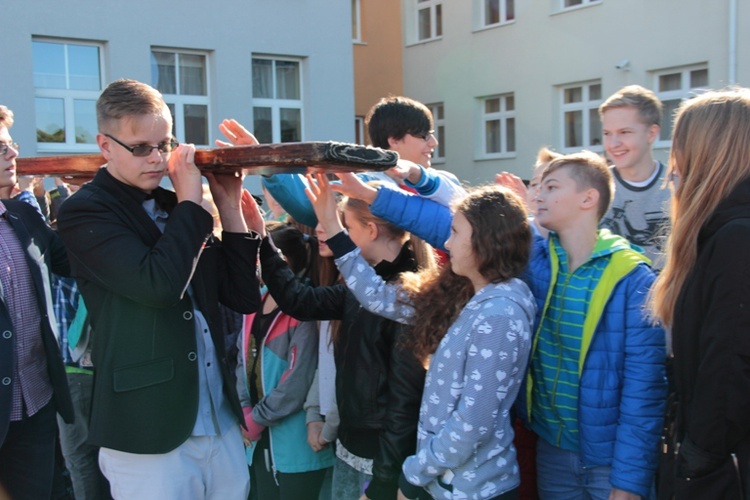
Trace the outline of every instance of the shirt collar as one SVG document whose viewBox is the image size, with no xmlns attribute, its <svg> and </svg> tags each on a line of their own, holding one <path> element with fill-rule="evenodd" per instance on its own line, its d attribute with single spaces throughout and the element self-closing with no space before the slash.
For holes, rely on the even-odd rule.
<svg viewBox="0 0 750 500">
<path fill-rule="evenodd" d="M 164 189 L 160 187 L 155 188 L 151 193 L 147 193 L 139 189 L 124 183 L 115 178 L 106 168 L 102 168 L 99 172 L 104 182 L 111 185 L 140 205 L 143 205 L 144 201 L 151 199 L 155 199 L 157 204 L 162 208 L 168 212 L 174 207 L 175 203 L 170 191 Z"/>
</svg>

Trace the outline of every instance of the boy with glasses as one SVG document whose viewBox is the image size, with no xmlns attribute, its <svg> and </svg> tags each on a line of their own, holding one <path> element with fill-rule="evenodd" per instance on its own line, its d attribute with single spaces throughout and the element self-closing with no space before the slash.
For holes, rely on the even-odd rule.
<svg viewBox="0 0 750 500">
<path fill-rule="evenodd" d="M 219 307 L 220 302 L 244 314 L 256 311 L 260 298 L 255 264 L 260 238 L 248 229 L 241 211 L 242 185 L 240 176 L 206 174 L 223 226 L 221 241 L 212 235 L 213 218 L 202 206 L 202 178 L 194 162 L 194 146 L 177 144 L 172 137 L 172 116 L 160 93 L 148 85 L 132 80 L 117 80 L 108 86 L 97 101 L 98 145 L 107 162 L 90 183 L 85 185 L 61 206 L 57 225 L 68 248 L 72 269 L 88 311 L 93 332 L 94 390 L 88 442 L 101 448 L 98 460 L 115 498 L 247 498 L 249 482 L 240 427 L 243 417 L 226 361 Z M 175 192 L 158 187 L 164 175 L 169 175 Z"/>
<path fill-rule="evenodd" d="M 0 496 L 7 494 L 9 498 L 50 498 L 52 488 L 56 431 L 56 411 L 67 422 L 73 422 L 73 411 L 65 371 L 58 346 L 56 325 L 53 319 L 50 271 L 62 275 L 69 275 L 68 259 L 61 240 L 30 205 L 20 200 L 3 200 L 0 204 L 0 324 Z M 0 188 L 10 190 L 16 183 L 16 160 L 19 146 L 12 141 L 9 130 L 13 123 L 13 114 L 6 106 L 0 106 Z"/>
<path fill-rule="evenodd" d="M 438 142 L 433 129 L 434 123 L 431 111 L 421 102 L 402 96 L 390 96 L 381 99 L 369 110 L 365 120 L 371 142 L 374 147 L 396 151 L 399 155 L 399 165 L 385 172 L 357 174 L 363 181 L 376 180 L 404 187 L 408 190 L 447 205 L 454 199 L 466 194 L 457 177 L 448 171 L 431 168 L 431 159 Z M 262 181 L 264 186 L 295 220 L 312 227 L 316 226 L 317 222 L 313 209 L 304 193 L 306 182 L 304 176 L 294 175 L 275 175 Z M 240 126 L 229 130 L 237 135 L 244 134 Z"/>
</svg>

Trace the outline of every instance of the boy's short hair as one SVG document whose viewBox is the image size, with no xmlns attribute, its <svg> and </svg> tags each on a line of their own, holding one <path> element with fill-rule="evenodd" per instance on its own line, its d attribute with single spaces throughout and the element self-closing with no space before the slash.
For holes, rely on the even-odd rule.
<svg viewBox="0 0 750 500">
<path fill-rule="evenodd" d="M 391 96 L 383 98 L 370 109 L 365 119 L 366 126 L 373 146 L 388 149 L 389 147 L 388 139 L 392 137 L 400 141 L 406 134 L 417 135 L 425 135 L 433 130 L 433 119 L 431 111 L 421 102 L 402 96 Z"/>
<path fill-rule="evenodd" d="M 0 105 L 0 127 L 11 128 L 14 122 L 14 115 L 12 111 L 4 105 Z"/>
<path fill-rule="evenodd" d="M 660 126 L 662 115 L 662 103 L 654 92 L 639 85 L 629 85 L 619 90 L 608 98 L 599 108 L 599 113 L 602 117 L 605 112 L 611 109 L 626 107 L 634 107 L 643 121 L 647 126 L 656 125 Z"/>
<path fill-rule="evenodd" d="M 598 217 L 599 221 L 609 209 L 614 193 L 615 187 L 613 175 L 604 158 L 593 152 L 584 150 L 580 152 L 561 156 L 548 163 L 542 174 L 542 179 L 546 178 L 550 173 L 563 168 L 568 168 L 571 177 L 576 183 L 579 190 L 592 188 L 599 192 Z"/>
<path fill-rule="evenodd" d="M 149 85 L 135 80 L 127 79 L 119 79 L 109 84 L 101 94 L 96 104 L 98 128 L 101 132 L 107 130 L 111 123 L 124 117 L 154 114 L 161 114 L 166 107 L 161 93 Z"/>
<path fill-rule="evenodd" d="M 538 151 L 536 161 L 534 167 L 535 169 L 550 162 L 555 159 L 559 158 L 563 156 L 562 154 L 554 151 L 548 147 L 544 146 Z"/>
</svg>

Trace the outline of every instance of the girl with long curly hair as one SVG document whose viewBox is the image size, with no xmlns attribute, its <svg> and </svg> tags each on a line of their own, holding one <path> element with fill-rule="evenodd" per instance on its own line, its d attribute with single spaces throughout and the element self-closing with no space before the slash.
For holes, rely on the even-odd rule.
<svg viewBox="0 0 750 500">
<path fill-rule="evenodd" d="M 414 325 L 409 345 L 429 365 L 421 403 L 416 454 L 405 460 L 399 485 L 399 498 L 417 498 L 426 491 L 435 498 L 516 498 L 520 480 L 513 440 L 510 410 L 523 380 L 531 346 L 531 331 L 536 309 L 534 299 L 529 289 L 518 277 L 526 267 L 530 255 L 531 233 L 523 203 L 517 195 L 499 186 L 478 189 L 456 204 L 451 236 L 446 243 L 451 263 L 440 271 L 404 275 L 399 283 L 387 283 L 377 276 L 348 238 L 338 218 L 331 186 L 324 176 L 318 176 L 307 191 L 319 220 L 330 236 L 327 242 L 348 285 L 363 307 L 393 320 Z"/>
<path fill-rule="evenodd" d="M 672 332 L 673 372 L 678 404 L 675 439 L 679 446 L 675 469 L 675 498 L 742 498 L 741 490 L 750 492 L 750 353 L 750 134 L 750 88 L 737 88 L 723 91 L 711 91 L 684 102 L 679 109 L 675 122 L 668 172 L 679 177 L 672 201 L 672 231 L 668 241 L 666 266 L 658 277 L 651 294 L 652 311 Z"/>
</svg>

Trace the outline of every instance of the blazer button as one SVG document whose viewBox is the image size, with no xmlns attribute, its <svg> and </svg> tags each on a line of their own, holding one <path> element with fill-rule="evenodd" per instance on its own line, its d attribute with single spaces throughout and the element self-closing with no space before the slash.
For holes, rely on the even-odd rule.
<svg viewBox="0 0 750 500">
<path fill-rule="evenodd" d="M 189 362 L 190 361 L 195 361 L 197 358 L 197 354 L 194 352 L 190 352 L 188 355 Z"/>
<path fill-rule="evenodd" d="M 7 386 L 11 384 L 11 378 L 9 377 L 4 377 L 2 380 L 2 384 L 5 386 Z"/>
<path fill-rule="evenodd" d="M 10 339 L 12 336 L 12 332 L 8 330 L 4 331 L 3 331 L 2 335 L 4 339 Z"/>
<path fill-rule="evenodd" d="M 190 311 L 185 311 L 183 314 L 183 318 L 187 321 L 191 320 L 193 316 L 193 313 Z"/>
</svg>

